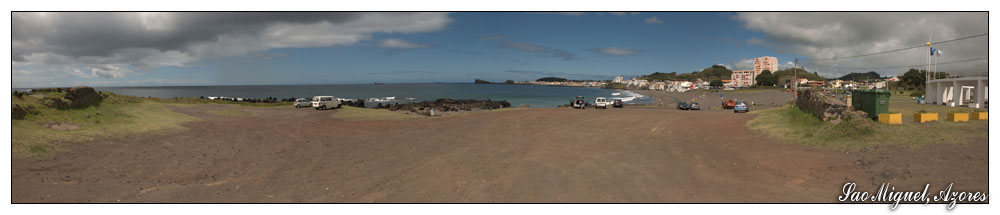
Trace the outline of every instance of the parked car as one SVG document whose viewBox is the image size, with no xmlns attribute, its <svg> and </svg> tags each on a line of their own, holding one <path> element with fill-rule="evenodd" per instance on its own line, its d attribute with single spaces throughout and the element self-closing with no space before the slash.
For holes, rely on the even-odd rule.
<svg viewBox="0 0 1000 215">
<path fill-rule="evenodd" d="M 722 102 L 723 109 L 732 109 L 734 107 L 735 103 L 735 101 L 731 99 L 727 100 Z"/>
<path fill-rule="evenodd" d="M 682 110 L 687 110 L 689 107 L 687 103 L 682 101 L 683 102 L 678 102 L 677 105 L 677 109 Z"/>
<path fill-rule="evenodd" d="M 295 100 L 294 103 L 295 108 L 307 107 L 311 107 L 312 106 L 311 103 L 312 101 L 308 99 L 304 98 L 299 98 Z"/>
<path fill-rule="evenodd" d="M 612 106 L 615 108 L 623 108 L 624 104 L 622 100 L 620 99 L 616 99 L 612 102 Z"/>
<path fill-rule="evenodd" d="M 342 104 L 339 100 L 332 96 L 316 96 L 312 98 L 312 104 L 311 106 L 317 110 L 324 109 L 336 108 L 340 108 Z"/>
<path fill-rule="evenodd" d="M 585 101 L 583 96 L 578 96 L 573 100 L 571 102 L 571 107 L 576 108 L 585 109 L 586 105 L 586 101 Z"/>
<path fill-rule="evenodd" d="M 605 97 L 597 97 L 595 100 L 595 108 L 598 108 L 607 109 L 610 103 Z"/>
<path fill-rule="evenodd" d="M 700 110 L 700 107 L 698 103 L 696 102 L 692 102 L 688 104 L 688 110 Z"/>
<path fill-rule="evenodd" d="M 746 103 L 745 101 L 737 101 L 733 108 L 735 114 L 736 113 L 743 112 L 745 113 L 749 111 L 749 107 Z"/>
</svg>

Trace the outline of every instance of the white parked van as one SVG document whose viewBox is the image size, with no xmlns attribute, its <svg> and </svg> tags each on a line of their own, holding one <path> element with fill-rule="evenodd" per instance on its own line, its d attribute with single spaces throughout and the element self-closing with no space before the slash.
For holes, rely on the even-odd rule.
<svg viewBox="0 0 1000 215">
<path fill-rule="evenodd" d="M 596 108 L 608 109 L 607 108 L 610 103 L 605 97 L 597 97 L 595 100 L 595 104 Z"/>
<path fill-rule="evenodd" d="M 312 98 L 312 107 L 318 110 L 322 109 L 339 108 L 341 107 L 341 103 L 339 100 L 332 96 L 316 96 Z"/>
</svg>

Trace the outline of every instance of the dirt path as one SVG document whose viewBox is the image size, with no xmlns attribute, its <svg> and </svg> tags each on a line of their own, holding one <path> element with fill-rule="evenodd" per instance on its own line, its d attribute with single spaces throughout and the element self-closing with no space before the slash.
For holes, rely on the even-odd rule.
<svg viewBox="0 0 1000 215">
<path fill-rule="evenodd" d="M 399 121 L 337 121 L 328 116 L 337 112 L 286 108 L 238 108 L 256 114 L 246 117 L 222 117 L 205 111 L 237 107 L 214 105 L 175 106 L 171 109 L 205 119 L 185 125 L 191 131 L 167 136 L 152 136 L 65 146 L 69 151 L 46 157 L 12 159 L 12 202 L 834 202 L 844 182 L 889 181 L 906 185 L 950 181 L 966 189 L 987 190 L 987 156 L 986 142 L 955 146 L 935 146 L 919 150 L 886 150 L 852 153 L 781 143 L 747 129 L 743 124 L 754 116 L 719 110 L 685 111 L 654 107 L 599 110 L 537 109 L 468 114 L 461 116 Z M 908 157 L 933 156 L 933 162 Z M 879 173 L 887 169 L 897 175 Z"/>
</svg>

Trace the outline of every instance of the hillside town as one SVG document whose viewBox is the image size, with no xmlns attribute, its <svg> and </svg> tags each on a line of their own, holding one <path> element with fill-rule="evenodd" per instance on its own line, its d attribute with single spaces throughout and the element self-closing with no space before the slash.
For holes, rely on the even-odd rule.
<svg viewBox="0 0 1000 215">
<path fill-rule="evenodd" d="M 713 89 L 732 90 L 746 88 L 759 87 L 757 80 L 762 73 L 779 70 L 779 62 L 776 57 L 768 56 L 754 58 L 752 69 L 742 70 L 732 70 L 728 77 L 717 79 L 720 84 L 713 87 L 712 80 L 697 78 L 693 80 L 670 80 L 656 79 L 645 76 L 635 76 L 626 78 L 626 76 L 617 76 L 611 80 L 596 80 L 578 81 L 562 79 L 554 80 L 550 77 L 532 81 L 510 81 L 506 83 L 515 84 L 553 86 L 588 87 L 648 90 L 674 92 L 684 92 L 696 89 Z M 883 89 L 888 87 L 890 82 L 897 82 L 901 81 L 899 77 L 893 77 L 862 80 L 857 81 L 853 80 L 830 79 L 816 80 L 810 80 L 806 78 L 786 78 L 778 81 L 772 86 L 762 86 L 765 87 L 790 88 L 797 86 L 802 87 L 837 89 Z"/>
</svg>

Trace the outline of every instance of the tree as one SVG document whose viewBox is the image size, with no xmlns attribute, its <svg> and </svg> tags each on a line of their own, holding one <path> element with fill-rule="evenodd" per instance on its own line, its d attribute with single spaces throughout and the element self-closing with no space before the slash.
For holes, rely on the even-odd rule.
<svg viewBox="0 0 1000 215">
<path fill-rule="evenodd" d="M 925 71 L 918 70 L 914 69 L 909 69 L 902 77 L 901 81 L 910 87 L 912 87 L 915 89 L 920 89 L 924 88 L 924 84 L 926 80 Z"/>
<path fill-rule="evenodd" d="M 850 73 L 839 78 L 839 80 L 840 80 L 863 81 L 881 79 L 881 76 L 877 73 L 873 71 L 869 71 L 871 72 L 863 73 Z"/>
<path fill-rule="evenodd" d="M 723 87 L 723 82 L 720 80 L 712 80 L 709 85 L 713 88 L 719 88 Z"/>
<path fill-rule="evenodd" d="M 755 82 L 756 80 L 758 86 L 773 86 L 776 84 L 777 80 L 778 77 L 772 75 L 771 71 L 767 70 L 763 70 L 755 79 Z"/>
</svg>

